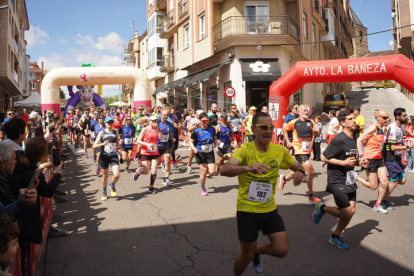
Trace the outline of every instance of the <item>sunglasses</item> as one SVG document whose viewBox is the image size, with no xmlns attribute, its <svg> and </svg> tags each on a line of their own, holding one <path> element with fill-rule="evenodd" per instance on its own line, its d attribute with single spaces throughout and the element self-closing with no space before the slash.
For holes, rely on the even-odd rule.
<svg viewBox="0 0 414 276">
<path fill-rule="evenodd" d="M 384 117 L 380 116 L 381 118 L 385 120 L 389 119 L 389 117 Z"/>
<path fill-rule="evenodd" d="M 143 111 L 143 109 L 138 109 L 138 111 Z"/>
<path fill-rule="evenodd" d="M 275 127 L 274 125 L 258 124 L 253 126 L 258 127 L 259 127 L 261 130 L 266 131 L 270 130 L 273 131 Z"/>
<path fill-rule="evenodd" d="M 205 123 L 209 122 L 208 118 L 207 120 L 201 120 L 201 122 Z"/>
<path fill-rule="evenodd" d="M 7 115 L 15 115 L 15 113 L 7 113 Z"/>
<path fill-rule="evenodd" d="M 115 121 L 109 121 L 106 123 L 111 124 L 115 123 L 113 122 Z"/>
<path fill-rule="evenodd" d="M 126 119 L 126 121 L 131 121 L 131 119 Z"/>
<path fill-rule="evenodd" d="M 99 115 L 99 113 L 94 113 L 94 115 Z"/>
</svg>

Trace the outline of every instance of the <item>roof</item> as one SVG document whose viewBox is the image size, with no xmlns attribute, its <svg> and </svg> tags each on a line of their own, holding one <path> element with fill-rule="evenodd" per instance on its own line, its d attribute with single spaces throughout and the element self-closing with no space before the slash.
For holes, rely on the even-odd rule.
<svg viewBox="0 0 414 276">
<path fill-rule="evenodd" d="M 364 56 L 362 57 L 376 57 L 380 56 L 393 55 L 395 54 L 393 50 L 385 50 L 383 51 L 371 52 Z"/>
<path fill-rule="evenodd" d="M 352 8 L 351 6 L 350 9 L 351 21 L 355 24 L 362 26 L 364 26 L 365 27 L 355 12 Z"/>
</svg>

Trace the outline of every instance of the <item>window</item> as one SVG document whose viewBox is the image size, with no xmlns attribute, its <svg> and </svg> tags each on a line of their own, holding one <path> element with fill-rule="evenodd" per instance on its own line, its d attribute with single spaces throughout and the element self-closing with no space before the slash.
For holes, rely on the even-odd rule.
<svg viewBox="0 0 414 276">
<path fill-rule="evenodd" d="M 267 28 L 269 24 L 269 9 L 267 1 L 245 1 L 246 28 L 248 31 L 248 33 L 260 33 L 264 32 L 265 33 Z"/>
<path fill-rule="evenodd" d="M 302 34 L 304 38 L 307 38 L 308 37 L 307 32 L 307 16 L 304 12 L 302 18 Z"/>
<path fill-rule="evenodd" d="M 154 36 L 155 30 L 155 16 L 151 17 L 148 21 L 147 26 L 148 34 L 148 38 L 152 37 L 153 34 Z"/>
<path fill-rule="evenodd" d="M 218 104 L 218 90 L 216 85 L 212 86 L 209 86 L 207 89 L 207 106 L 210 107 L 212 103 L 214 103 Z"/>
<path fill-rule="evenodd" d="M 199 40 L 201 40 L 205 38 L 206 37 L 206 33 L 205 29 L 206 31 L 205 20 L 205 14 L 203 14 L 199 16 Z"/>
<path fill-rule="evenodd" d="M 156 55 L 157 61 L 157 66 L 160 66 L 161 61 L 163 57 L 163 55 L 164 49 L 161 47 L 157 47 L 157 57 Z"/>
<path fill-rule="evenodd" d="M 32 90 L 37 90 L 37 83 L 36 82 L 32 82 L 31 85 Z"/>
<path fill-rule="evenodd" d="M 148 67 L 149 69 L 155 66 L 156 54 L 155 50 L 157 49 L 154 48 L 152 49 L 148 52 Z"/>
<path fill-rule="evenodd" d="M 190 43 L 189 39 L 190 40 L 189 26 L 188 23 L 185 27 L 184 25 L 184 49 L 188 48 Z"/>
<path fill-rule="evenodd" d="M 29 79 L 33 80 L 34 79 L 36 78 L 36 73 L 29 73 Z"/>
<path fill-rule="evenodd" d="M 316 27 L 314 23 L 312 23 L 312 28 L 311 30 L 312 34 L 312 38 L 313 46 L 317 47 L 316 46 L 316 43 L 315 42 L 317 41 L 316 36 L 316 30 L 315 32 Z"/>
<path fill-rule="evenodd" d="M 149 0 L 149 8 L 150 10 L 152 6 L 153 8 L 154 2 L 155 0 Z"/>
<path fill-rule="evenodd" d="M 164 15 L 157 15 L 156 18 L 156 33 L 160 33 L 162 32 L 164 28 L 163 24 L 164 20 Z"/>
</svg>

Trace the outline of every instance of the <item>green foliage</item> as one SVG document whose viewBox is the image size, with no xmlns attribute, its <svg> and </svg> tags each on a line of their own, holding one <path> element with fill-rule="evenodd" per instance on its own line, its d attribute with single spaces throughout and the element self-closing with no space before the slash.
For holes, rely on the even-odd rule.
<svg viewBox="0 0 414 276">
<path fill-rule="evenodd" d="M 65 97 L 66 99 L 65 94 L 61 88 L 60 91 L 60 99 L 65 99 Z"/>
<path fill-rule="evenodd" d="M 119 101 L 118 96 L 114 95 L 116 96 L 109 96 L 103 97 L 103 99 L 107 106 L 108 106 L 112 103 Z"/>
</svg>

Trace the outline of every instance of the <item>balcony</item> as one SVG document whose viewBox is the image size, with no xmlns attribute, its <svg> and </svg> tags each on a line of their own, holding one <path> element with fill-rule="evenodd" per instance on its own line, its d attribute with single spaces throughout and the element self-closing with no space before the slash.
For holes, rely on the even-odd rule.
<svg viewBox="0 0 414 276">
<path fill-rule="evenodd" d="M 161 28 L 160 34 L 160 38 L 165 39 L 171 38 L 177 30 L 178 26 L 175 23 L 175 19 L 174 21 L 175 15 L 175 10 L 171 10 L 167 15 L 165 20 L 161 22 L 158 28 Z"/>
<path fill-rule="evenodd" d="M 299 27 L 297 23 L 292 20 L 289 16 L 232 16 L 220 22 L 213 27 L 214 37 L 214 46 L 217 52 L 218 51 L 237 45 L 257 45 L 259 41 L 261 45 L 288 44 L 296 44 L 299 40 Z"/>
<path fill-rule="evenodd" d="M 180 19 L 187 15 L 188 15 L 188 7 L 187 0 L 183 0 L 178 3 L 178 16 Z"/>
<path fill-rule="evenodd" d="M 161 10 L 166 10 L 167 8 L 167 0 L 157 0 L 157 8 Z"/>
<path fill-rule="evenodd" d="M 319 0 L 314 0 L 314 9 L 318 14 L 319 12 Z"/>
<path fill-rule="evenodd" d="M 175 67 L 174 63 L 174 59 L 173 56 L 169 55 L 164 55 L 160 61 L 159 60 L 160 71 L 165 73 L 166 72 L 170 72 L 174 71 Z"/>
</svg>

